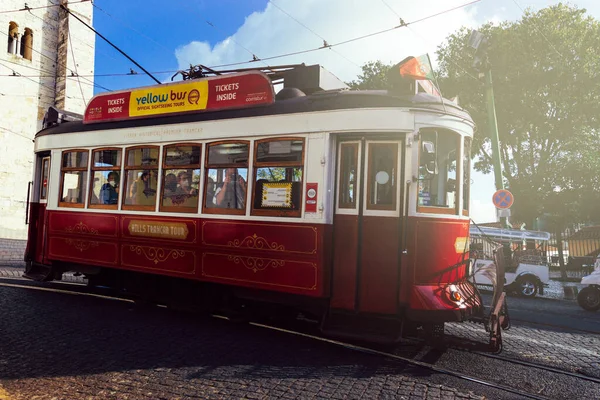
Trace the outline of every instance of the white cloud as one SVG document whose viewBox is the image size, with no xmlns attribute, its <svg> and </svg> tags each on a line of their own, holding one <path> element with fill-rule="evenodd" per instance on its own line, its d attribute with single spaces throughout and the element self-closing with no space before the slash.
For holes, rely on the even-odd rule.
<svg viewBox="0 0 600 400">
<path fill-rule="evenodd" d="M 380 60 L 386 63 L 398 62 L 408 56 L 417 56 L 427 52 L 436 66 L 435 50 L 449 35 L 463 26 L 476 27 L 486 22 L 498 23 L 505 20 L 521 19 L 522 11 L 519 6 L 511 2 L 507 5 L 490 2 L 480 2 L 393 31 L 329 49 L 267 61 L 271 65 L 300 63 L 319 64 L 346 82 L 352 80 L 361 72 L 360 66 L 369 61 Z M 212 46 L 206 42 L 194 41 L 180 47 L 175 52 L 180 69 L 186 69 L 192 64 L 211 66 L 251 60 L 252 56 L 243 46 L 262 58 L 320 47 L 323 43 L 321 39 L 286 15 L 269 2 L 265 10 L 251 14 L 233 35 Z M 272 0 L 276 4 L 332 44 L 393 27 L 399 24 L 399 18 L 380 0 L 365 1 L 351 0 Z M 474 182 L 471 189 L 471 216 L 477 222 L 489 222 L 496 220 L 496 212 L 491 200 L 495 190 L 493 173 L 485 175 L 473 170 L 472 178 Z M 385 0 L 407 23 L 465 4 L 467 0 L 422 0 L 414 3 L 404 0 Z M 600 20 L 600 3 L 596 0 L 577 0 L 579 8 L 587 8 L 588 14 Z M 534 11 L 558 3 L 558 0 L 531 0 L 519 2 L 521 8 L 532 7 Z M 246 64 L 238 67 L 248 67 L 256 64 Z"/>
<path fill-rule="evenodd" d="M 345 81 L 355 79 L 360 70 L 359 66 L 366 62 L 379 59 L 386 63 L 397 62 L 410 55 L 417 56 L 428 52 L 435 64 L 434 53 L 437 47 L 449 34 L 464 25 L 475 26 L 476 6 L 460 9 L 393 31 L 332 48 L 268 61 L 269 65 L 301 63 L 312 64 L 318 63 Z M 249 49 L 260 58 L 320 47 L 324 41 L 269 3 L 265 10 L 249 15 L 234 35 L 212 46 L 205 42 L 194 41 L 178 48 L 175 52 L 180 68 L 188 68 L 190 64 L 201 64 L 209 66 L 250 60 L 252 56 L 243 47 Z M 400 25 L 398 17 L 380 1 L 363 2 L 344 0 L 305 0 L 301 2 L 293 0 L 272 0 L 275 4 L 332 44 Z M 398 0 L 386 1 L 407 23 L 463 4 L 465 0 L 429 0 L 425 8 L 421 3 Z"/>
</svg>

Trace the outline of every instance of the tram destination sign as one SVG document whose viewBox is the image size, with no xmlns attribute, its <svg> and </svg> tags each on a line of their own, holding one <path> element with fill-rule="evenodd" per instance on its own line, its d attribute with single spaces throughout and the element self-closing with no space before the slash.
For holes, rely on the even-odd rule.
<svg viewBox="0 0 600 400">
<path fill-rule="evenodd" d="M 241 73 L 173 83 L 132 89 L 123 91 L 102 93 L 92 98 L 87 107 L 84 116 L 84 124 L 133 119 L 158 117 L 168 115 L 192 113 L 240 108 L 274 103 L 274 91 L 269 76 L 259 71 L 250 71 Z"/>
</svg>

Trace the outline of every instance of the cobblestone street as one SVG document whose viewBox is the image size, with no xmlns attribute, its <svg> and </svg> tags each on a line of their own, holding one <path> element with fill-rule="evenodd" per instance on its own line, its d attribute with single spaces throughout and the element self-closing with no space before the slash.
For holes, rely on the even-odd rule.
<svg viewBox="0 0 600 400">
<path fill-rule="evenodd" d="M 402 364 L 304 339 L 245 325 L 238 325 L 210 318 L 195 319 L 159 308 L 146 311 L 133 310 L 131 303 L 0 286 L 0 321 L 2 341 L 0 345 L 0 387 L 4 392 L 2 399 L 185 399 L 262 398 L 285 399 L 308 398 L 454 399 L 483 398 L 464 389 L 460 390 L 447 387 Z"/>
<path fill-rule="evenodd" d="M 163 308 L 138 309 L 131 302 L 53 291 L 18 278 L 22 272 L 4 268 L 0 281 L 0 333 L 3 339 L 0 345 L 0 399 L 154 399 L 235 398 L 278 399 L 323 398 L 346 399 L 372 398 L 391 399 L 417 399 L 518 398 L 509 394 L 458 379 L 437 374 L 397 361 L 361 353 L 309 339 L 217 319 L 176 313 Z M 600 328 L 600 314 L 583 312 L 574 302 L 554 300 L 509 298 L 513 327 L 504 333 L 504 357 L 531 362 L 600 378 L 600 339 L 597 333 L 577 331 L 577 326 Z M 435 359 L 436 366 L 451 369 L 459 364 L 470 376 L 495 377 L 512 385 L 529 381 L 556 394 L 549 398 L 568 398 L 576 393 L 582 398 L 600 398 L 600 386 L 586 381 L 579 387 L 525 367 L 518 368 L 461 351 L 449 349 Z M 486 336 L 482 326 L 470 324 L 447 324 L 446 334 L 486 342 Z M 542 325 L 537 321 L 521 322 L 533 315 L 544 316 L 549 324 Z M 77 281 L 79 276 L 66 279 Z"/>
</svg>

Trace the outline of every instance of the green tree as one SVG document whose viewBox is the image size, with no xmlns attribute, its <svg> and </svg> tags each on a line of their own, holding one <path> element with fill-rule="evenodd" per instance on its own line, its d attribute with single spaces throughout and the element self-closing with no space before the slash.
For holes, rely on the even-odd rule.
<svg viewBox="0 0 600 400">
<path fill-rule="evenodd" d="M 527 222 L 530 228 L 536 216 L 544 213 L 568 215 L 570 220 L 600 219 L 597 203 L 600 198 L 600 122 L 600 49 L 600 24 L 584 10 L 561 4 L 535 12 L 526 11 L 522 19 L 516 22 L 504 22 L 498 25 L 487 24 L 477 29 L 487 36 L 490 44 L 489 57 L 493 75 L 496 107 L 505 183 L 515 196 L 514 217 Z M 474 168 L 489 173 L 492 168 L 489 133 L 486 128 L 486 113 L 483 82 L 472 68 L 474 52 L 468 46 L 470 31 L 464 28 L 450 36 L 438 49 L 440 83 L 445 97 L 458 95 L 462 106 L 469 110 L 478 127 L 473 144 L 480 157 Z"/>
<path fill-rule="evenodd" d="M 387 65 L 378 60 L 379 61 L 369 62 L 362 66 L 362 74 L 357 77 L 358 79 L 346 83 L 353 89 L 359 89 L 363 90 L 370 89 L 374 90 L 381 89 L 388 89 L 387 74 L 392 65 Z"/>
</svg>

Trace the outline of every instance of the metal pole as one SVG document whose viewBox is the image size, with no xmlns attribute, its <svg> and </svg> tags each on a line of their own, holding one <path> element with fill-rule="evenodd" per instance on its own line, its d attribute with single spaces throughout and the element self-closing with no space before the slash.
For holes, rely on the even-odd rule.
<svg viewBox="0 0 600 400">
<path fill-rule="evenodd" d="M 504 189 L 504 186 L 502 176 L 502 165 L 499 141 L 499 137 L 497 123 L 493 90 L 493 86 L 491 68 L 489 65 L 485 73 L 485 84 L 486 102 L 488 117 L 488 127 L 492 144 L 493 170 L 494 168 L 495 182 L 496 190 Z M 507 227 L 507 219 L 503 215 L 500 220 L 502 227 Z"/>
<path fill-rule="evenodd" d="M 499 138 L 495 106 L 491 68 L 488 68 L 486 72 L 486 101 L 488 117 L 488 126 L 492 143 L 492 152 L 496 189 L 499 190 L 504 189 L 502 177 L 502 169 L 501 156 L 499 142 Z"/>
</svg>

